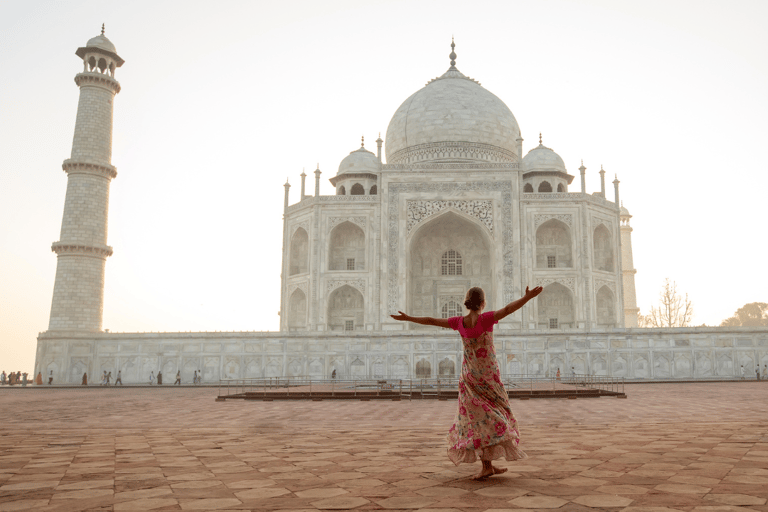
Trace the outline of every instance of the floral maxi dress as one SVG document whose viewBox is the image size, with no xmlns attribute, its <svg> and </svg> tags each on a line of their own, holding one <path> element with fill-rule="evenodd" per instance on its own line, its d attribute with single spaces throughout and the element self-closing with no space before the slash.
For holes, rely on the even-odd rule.
<svg viewBox="0 0 768 512">
<path fill-rule="evenodd" d="M 464 353 L 459 384 L 458 411 L 456 419 L 448 434 L 448 457 L 456 465 L 475 462 L 478 458 L 482 460 L 493 460 L 503 458 L 514 460 L 524 459 L 528 456 L 519 448 L 520 436 L 517 422 L 510 408 L 507 392 L 501 382 L 499 366 L 496 357 L 492 334 L 495 311 L 480 314 L 477 324 L 474 328 L 464 328 L 462 316 L 449 318 L 449 325 L 461 335 Z"/>
</svg>

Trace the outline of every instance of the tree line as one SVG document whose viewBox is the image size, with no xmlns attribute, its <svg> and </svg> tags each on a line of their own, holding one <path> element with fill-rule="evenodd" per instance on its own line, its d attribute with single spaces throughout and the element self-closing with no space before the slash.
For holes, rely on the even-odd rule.
<svg viewBox="0 0 768 512">
<path fill-rule="evenodd" d="M 638 327 L 645 328 L 662 328 L 687 327 L 691 324 L 693 313 L 693 305 L 686 292 L 684 296 L 677 290 L 676 282 L 666 278 L 659 294 L 658 304 L 652 306 L 648 314 L 644 315 L 638 312 Z M 768 327 L 768 303 L 759 302 L 747 303 L 737 310 L 734 315 L 724 320 L 720 325 L 726 327 Z"/>
</svg>

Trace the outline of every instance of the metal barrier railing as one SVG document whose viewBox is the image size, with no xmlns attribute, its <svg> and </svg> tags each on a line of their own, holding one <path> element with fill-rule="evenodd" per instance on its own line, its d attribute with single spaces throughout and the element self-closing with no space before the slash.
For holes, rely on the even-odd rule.
<svg viewBox="0 0 768 512">
<path fill-rule="evenodd" d="M 374 391 L 377 398 L 385 393 L 387 397 L 413 398 L 416 393 L 422 400 L 426 397 L 441 397 L 442 393 L 458 391 L 460 378 L 453 376 L 407 379 L 396 377 L 364 377 L 324 379 L 306 376 L 294 376 L 240 379 L 221 379 L 219 385 L 219 397 L 247 395 L 268 397 L 271 392 L 284 391 L 288 397 L 292 393 L 307 397 L 328 396 L 335 397 L 338 392 L 346 396 L 358 397 L 363 394 L 369 397 Z M 523 391 L 527 390 L 532 395 L 536 392 L 547 391 L 589 389 L 619 394 L 624 394 L 625 379 L 603 376 L 574 374 L 563 377 L 542 377 L 510 374 L 501 376 L 501 381 L 507 390 Z"/>
</svg>

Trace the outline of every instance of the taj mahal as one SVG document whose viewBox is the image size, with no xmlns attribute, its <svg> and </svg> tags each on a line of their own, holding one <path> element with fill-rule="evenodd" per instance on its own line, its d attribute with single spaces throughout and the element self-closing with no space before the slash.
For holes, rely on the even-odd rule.
<svg viewBox="0 0 768 512">
<path fill-rule="evenodd" d="M 768 364 L 768 330 L 737 328 L 638 329 L 629 211 L 621 205 L 617 177 L 607 192 L 604 169 L 600 168 L 600 191 L 586 191 L 586 167 L 580 162 L 577 184 L 564 161 L 537 133 L 533 147 L 526 152 L 520 126 L 509 107 L 498 97 L 457 69 L 455 46 L 452 42 L 448 70 L 408 97 L 393 114 L 383 139 L 377 138 L 375 153 L 364 142 L 340 160 L 337 173 L 329 179 L 336 194 L 320 195 L 321 170 L 314 170 L 314 191 L 309 193 L 304 172 L 297 200 L 285 184 L 281 285 L 280 332 L 110 333 L 101 326 L 106 262 L 113 250 L 107 243 L 109 186 L 118 173 L 111 160 L 113 106 L 121 87 L 114 74 L 125 63 L 103 31 L 75 52 L 84 66 L 74 79 L 80 91 L 71 156 L 62 164 L 68 179 L 60 239 L 51 246 L 58 260 L 48 329 L 37 338 L 36 370 L 62 383 L 79 383 L 81 376 L 121 371 L 123 382 L 144 382 L 151 371 L 174 376 L 178 370 L 187 383 L 198 369 L 204 381 L 285 376 L 410 378 L 457 375 L 461 362 L 461 338 L 447 330 L 395 322 L 389 315 L 402 310 L 416 316 L 450 317 L 464 314 L 463 295 L 470 286 L 483 286 L 491 310 L 522 296 L 527 285 L 545 288 L 534 302 L 500 322 L 495 339 L 503 374 L 550 376 L 558 369 L 574 368 L 577 373 L 641 379 L 675 379 L 737 375 L 739 365 Z"/>
</svg>

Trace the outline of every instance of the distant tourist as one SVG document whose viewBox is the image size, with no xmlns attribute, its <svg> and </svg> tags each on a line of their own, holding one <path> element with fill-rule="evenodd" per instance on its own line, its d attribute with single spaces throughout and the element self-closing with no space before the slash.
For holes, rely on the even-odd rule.
<svg viewBox="0 0 768 512">
<path fill-rule="evenodd" d="M 760 381 L 760 371 L 759 364 L 756 368 L 755 373 L 756 371 L 756 380 L 759 381 Z"/>
<path fill-rule="evenodd" d="M 106 379 L 106 385 L 109 386 L 110 386 L 111 376 L 111 372 L 110 370 L 107 374 Z"/>
<path fill-rule="evenodd" d="M 557 368 L 556 376 L 556 380 L 559 381 L 561 380 L 561 375 L 560 370 L 561 369 Z"/>
<path fill-rule="evenodd" d="M 115 384 L 116 385 L 118 385 L 118 382 L 121 386 L 123 385 L 121 377 L 121 370 L 118 370 L 118 373 L 116 377 Z"/>
<path fill-rule="evenodd" d="M 36 377 L 35 382 L 36 385 L 43 385 L 42 374 L 40 371 Z"/>
<path fill-rule="evenodd" d="M 336 379 L 336 370 L 335 368 L 332 372 L 331 377 L 332 379 Z"/>
<path fill-rule="evenodd" d="M 48 385 L 52 385 L 53 381 L 53 373 L 51 369 L 49 372 Z"/>
<path fill-rule="evenodd" d="M 763 378 L 765 379 L 766 375 L 766 372 L 768 372 L 768 365 L 764 365 L 762 373 Z"/>
<path fill-rule="evenodd" d="M 154 376 L 153 372 L 151 372 L 149 378 L 149 385 L 153 385 L 154 380 Z"/>
<path fill-rule="evenodd" d="M 196 370 L 194 373 L 193 380 L 193 384 L 196 385 L 198 384 L 198 374 Z"/>
<path fill-rule="evenodd" d="M 27 385 L 28 381 L 28 373 L 26 372 L 25 371 L 22 375 L 22 385 L 25 386 Z"/>
<path fill-rule="evenodd" d="M 3 370 L 1 375 L 0 373 L 0 384 L 5 385 L 6 383 L 6 372 L 4 371 Z"/>
<path fill-rule="evenodd" d="M 157 385 L 162 385 L 162 372 L 160 371 L 158 371 L 157 380 Z"/>
<path fill-rule="evenodd" d="M 180 385 L 181 383 L 181 378 L 180 371 L 177 371 L 176 380 L 175 379 L 174 385 Z"/>
<path fill-rule="evenodd" d="M 448 434 L 448 457 L 457 466 L 461 463 L 473 463 L 479 458 L 482 462 L 482 470 L 473 478 L 483 480 L 495 474 L 504 473 L 507 469 L 493 466 L 492 461 L 503 457 L 510 461 L 528 458 L 519 447 L 520 436 L 517 423 L 510 406 L 508 396 L 500 377 L 500 372 L 493 341 L 493 327 L 500 320 L 522 308 L 524 304 L 539 295 L 543 289 L 536 286 L 532 291 L 527 288 L 523 297 L 496 311 L 482 312 L 486 305 L 484 291 L 478 287 L 468 289 L 463 305 L 469 310 L 468 315 L 449 318 L 412 317 L 400 311 L 391 317 L 396 320 L 452 329 L 458 331 L 462 339 L 464 354 L 459 384 L 458 411 L 455 421 Z"/>
<path fill-rule="evenodd" d="M 105 386 L 107 382 L 107 372 L 105 371 L 104 370 L 101 379 L 100 386 Z"/>
<path fill-rule="evenodd" d="M 88 385 L 88 381 L 87 372 L 84 372 L 82 378 L 81 385 L 86 386 Z"/>
<path fill-rule="evenodd" d="M 745 378 L 745 371 L 743 366 L 742 364 L 740 369 L 741 375 L 741 379 L 744 380 Z"/>
</svg>

